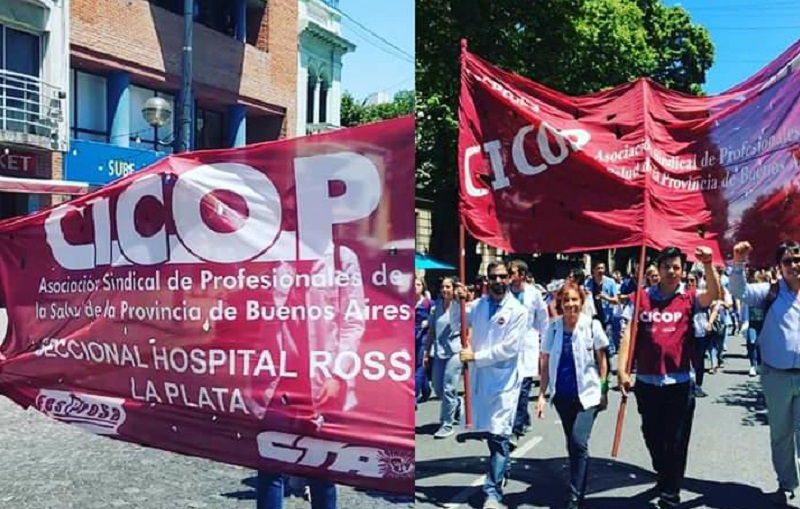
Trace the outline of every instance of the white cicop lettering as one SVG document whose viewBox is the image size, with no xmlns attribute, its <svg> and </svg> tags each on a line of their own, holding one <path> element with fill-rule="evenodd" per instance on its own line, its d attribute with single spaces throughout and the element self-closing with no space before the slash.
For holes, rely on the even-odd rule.
<svg viewBox="0 0 800 509">
<path fill-rule="evenodd" d="M 299 240 L 299 260 L 317 260 L 333 248 L 333 225 L 347 223 L 368 217 L 378 206 L 382 186 L 377 168 L 374 163 L 364 156 L 350 152 L 300 158 L 295 159 L 295 179 L 297 199 L 297 213 Z M 331 196 L 330 185 L 333 181 L 344 184 L 344 192 L 336 196 Z"/>
</svg>

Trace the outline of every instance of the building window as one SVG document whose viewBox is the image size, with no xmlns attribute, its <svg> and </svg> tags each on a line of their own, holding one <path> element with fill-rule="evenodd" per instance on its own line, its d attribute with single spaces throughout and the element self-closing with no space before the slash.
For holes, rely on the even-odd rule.
<svg viewBox="0 0 800 509">
<path fill-rule="evenodd" d="M 174 136 L 174 123 L 176 114 L 174 96 L 161 92 L 130 84 L 129 90 L 130 98 L 130 146 L 134 147 L 171 153 Z M 161 97 L 170 103 L 173 113 L 165 125 L 159 128 L 151 127 L 145 120 L 141 112 L 144 103 L 152 97 Z"/>
<path fill-rule="evenodd" d="M 314 117 L 315 89 L 317 81 L 316 76 L 310 74 L 308 78 L 307 87 L 306 110 L 306 121 L 309 125 L 314 122 Z"/>
<path fill-rule="evenodd" d="M 107 106 L 107 81 L 105 77 L 72 69 L 70 73 L 71 121 L 71 134 L 73 138 L 103 142 L 109 142 L 109 136 Z"/>
<path fill-rule="evenodd" d="M 319 111 L 319 123 L 327 123 L 328 94 L 329 90 L 329 85 L 325 80 L 320 83 Z"/>
<path fill-rule="evenodd" d="M 211 149 L 226 148 L 225 137 L 225 115 L 219 112 L 198 108 L 196 111 L 196 132 L 195 149 Z"/>
<path fill-rule="evenodd" d="M 194 15 L 195 22 L 202 24 L 216 31 L 232 36 L 234 35 L 234 2 L 229 0 L 225 1 L 221 0 L 194 0 Z M 183 16 L 183 0 L 149 0 L 150 3 L 180 16 Z"/>
<path fill-rule="evenodd" d="M 0 25 L 0 74 L 3 78 L 0 82 L 0 104 L 3 108 L 0 117 L 3 121 L 0 129 L 37 134 L 38 132 L 35 124 L 39 123 L 41 104 L 41 83 L 40 79 L 41 59 L 41 40 L 39 35 L 26 32 Z"/>
</svg>

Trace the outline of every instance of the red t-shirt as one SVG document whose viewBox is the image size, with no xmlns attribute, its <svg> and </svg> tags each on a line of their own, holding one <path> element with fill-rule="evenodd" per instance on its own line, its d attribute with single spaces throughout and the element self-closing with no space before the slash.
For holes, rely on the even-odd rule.
<svg viewBox="0 0 800 509">
<path fill-rule="evenodd" d="M 696 292 L 692 290 L 675 294 L 667 300 L 657 300 L 650 291 L 645 291 L 642 296 L 640 309 L 638 313 L 638 328 L 635 349 L 635 357 L 638 374 L 663 376 L 669 373 L 686 373 L 690 371 L 693 347 L 693 323 L 692 319 L 696 300 Z"/>
</svg>

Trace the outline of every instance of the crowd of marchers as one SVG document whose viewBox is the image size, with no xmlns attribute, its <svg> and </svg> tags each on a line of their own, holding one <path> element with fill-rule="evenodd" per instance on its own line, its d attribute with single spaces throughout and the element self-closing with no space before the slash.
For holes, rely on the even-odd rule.
<svg viewBox="0 0 800 509">
<path fill-rule="evenodd" d="M 704 398 L 703 379 L 724 367 L 727 338 L 738 333 L 746 340 L 750 377 L 759 376 L 768 411 L 772 460 L 778 488 L 766 497 L 772 506 L 786 506 L 798 487 L 798 442 L 795 431 L 800 425 L 800 380 L 800 243 L 786 241 L 775 248 L 775 266 L 756 270 L 746 267 L 752 245 L 742 241 L 733 248 L 733 262 L 727 267 L 713 266 L 711 248 L 701 246 L 693 254 L 697 263 L 688 271 L 687 255 L 676 247 L 664 248 L 644 271 L 643 282 L 615 271 L 608 277 L 604 263 L 595 263 L 588 278 L 581 269 L 574 269 L 566 280 L 555 280 L 544 286 L 535 283 L 525 262 L 497 260 L 470 286 L 449 275 L 441 279 L 436 300 L 432 299 L 422 278 L 416 280 L 416 401 L 429 399 L 432 387 L 441 402 L 440 425 L 433 438 L 448 439 L 468 417 L 470 433 L 485 440 L 489 449 L 488 470 L 483 488 L 485 509 L 501 508 L 511 452 L 531 425 L 530 400 L 533 395 L 535 416 L 543 418 L 549 405 L 558 413 L 564 432 L 569 460 L 569 485 L 563 489 L 565 509 L 583 508 L 590 462 L 588 451 L 592 427 L 599 412 L 606 408 L 610 383 L 626 397 L 633 394 L 641 420 L 641 430 L 656 476 L 657 507 L 664 509 L 679 508 L 697 397 Z M 466 417 L 460 379 L 467 372 L 472 415 Z M 461 301 L 465 301 L 466 338 L 462 341 Z"/>
</svg>

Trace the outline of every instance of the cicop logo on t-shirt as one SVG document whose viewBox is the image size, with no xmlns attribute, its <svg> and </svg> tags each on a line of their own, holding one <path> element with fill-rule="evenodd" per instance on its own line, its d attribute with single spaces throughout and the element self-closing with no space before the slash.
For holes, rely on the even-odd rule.
<svg viewBox="0 0 800 509">
<path fill-rule="evenodd" d="M 646 323 L 675 323 L 681 320 L 683 313 L 679 312 L 657 311 L 642 311 L 639 316 L 639 321 Z"/>
</svg>

